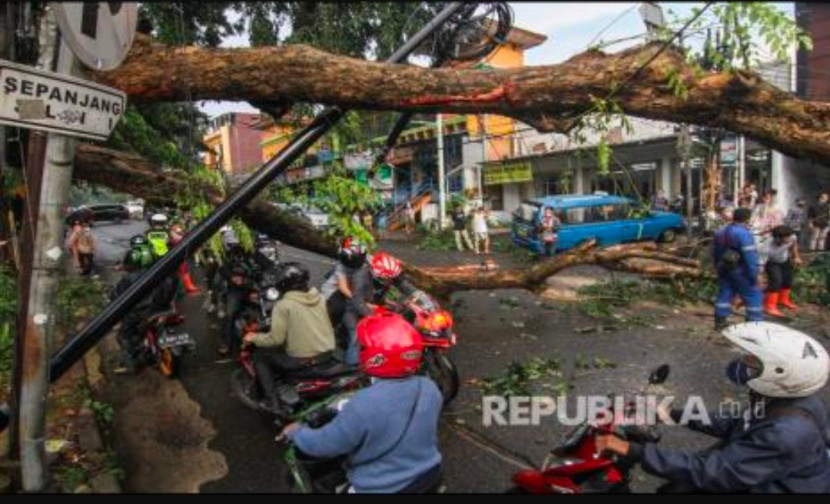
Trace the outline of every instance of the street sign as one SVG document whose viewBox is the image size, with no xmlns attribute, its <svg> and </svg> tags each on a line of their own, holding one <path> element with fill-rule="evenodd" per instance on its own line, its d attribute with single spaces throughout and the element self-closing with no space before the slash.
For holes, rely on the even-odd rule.
<svg viewBox="0 0 830 504">
<path fill-rule="evenodd" d="M 107 140 L 124 112 L 126 105 L 126 94 L 119 90 L 67 75 L 42 70 L 0 59 L 0 84 L 2 88 L 0 95 L 0 124 L 41 130 L 98 140 Z"/>
<path fill-rule="evenodd" d="M 137 3 L 117 2 L 52 2 L 51 5 L 55 10 L 61 34 L 69 44 L 78 59 L 92 69 L 105 71 L 114 69 L 122 63 L 130 49 L 135 35 L 138 16 L 138 7 Z"/>
</svg>

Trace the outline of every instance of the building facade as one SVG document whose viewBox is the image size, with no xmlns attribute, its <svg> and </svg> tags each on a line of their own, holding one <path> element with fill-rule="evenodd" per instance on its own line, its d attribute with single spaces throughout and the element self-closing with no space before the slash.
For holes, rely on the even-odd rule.
<svg viewBox="0 0 830 504">
<path fill-rule="evenodd" d="M 205 165 L 216 169 L 220 169 L 230 175 L 234 175 L 249 172 L 259 167 L 262 163 L 262 151 L 260 145 L 261 132 L 259 125 L 261 119 L 259 114 L 240 113 L 234 112 L 220 115 L 210 120 L 207 134 L 202 139 L 208 149 L 204 161 Z"/>
</svg>

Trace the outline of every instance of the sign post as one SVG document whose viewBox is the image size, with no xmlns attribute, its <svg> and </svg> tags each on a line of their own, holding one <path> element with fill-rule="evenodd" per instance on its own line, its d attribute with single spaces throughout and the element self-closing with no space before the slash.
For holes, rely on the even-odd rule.
<svg viewBox="0 0 830 504">
<path fill-rule="evenodd" d="M 21 300 L 18 316 L 16 347 L 17 355 L 14 390 L 23 490 L 27 492 L 42 491 L 49 479 L 45 447 L 46 413 L 45 406 L 50 380 L 49 371 L 50 343 L 54 342 L 58 279 L 64 256 L 62 210 L 67 203 L 71 184 L 76 137 L 106 140 L 123 114 L 126 101 L 124 93 L 71 76 L 77 70 L 74 50 L 101 51 L 100 58 L 93 63 L 96 69 L 109 69 L 119 65 L 130 46 L 112 51 L 105 50 L 113 41 L 95 36 L 113 20 L 88 19 L 77 26 L 64 24 L 58 34 L 58 13 L 71 9 L 90 10 L 91 6 L 121 6 L 119 3 L 49 3 L 41 19 L 39 69 L 0 60 L 0 123 L 48 132 L 43 160 L 38 162 L 31 154 L 26 169 L 30 180 L 41 180 L 39 189 L 29 186 L 29 209 L 37 209 L 36 217 L 27 211 L 34 232 L 23 237 L 31 240 L 20 278 Z M 85 34 L 93 43 L 78 38 L 75 29 Z"/>
<path fill-rule="evenodd" d="M 36 69 L 0 59 L 0 124 L 40 130 L 103 141 L 108 139 L 125 109 L 127 96 L 124 92 L 79 78 Z"/>
</svg>

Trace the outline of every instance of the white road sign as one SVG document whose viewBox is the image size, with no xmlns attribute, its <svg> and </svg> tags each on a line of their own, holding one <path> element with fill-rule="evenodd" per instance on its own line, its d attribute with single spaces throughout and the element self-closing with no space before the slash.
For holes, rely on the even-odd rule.
<svg viewBox="0 0 830 504">
<path fill-rule="evenodd" d="M 138 15 L 138 4 L 125 2 L 52 2 L 51 4 L 55 10 L 60 31 L 79 60 L 92 69 L 106 71 L 118 67 L 124 60 L 132 44 L 136 30 Z"/>
<path fill-rule="evenodd" d="M 0 59 L 0 124 L 48 131 L 98 140 L 107 140 L 124 112 L 126 105 L 126 94 L 119 90 L 74 77 L 38 69 Z"/>
</svg>

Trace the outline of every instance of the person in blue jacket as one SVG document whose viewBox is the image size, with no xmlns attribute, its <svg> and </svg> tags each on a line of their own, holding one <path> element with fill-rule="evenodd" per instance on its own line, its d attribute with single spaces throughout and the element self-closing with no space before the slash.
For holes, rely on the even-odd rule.
<svg viewBox="0 0 830 504">
<path fill-rule="evenodd" d="M 748 226 L 752 211 L 744 207 L 734 210 L 732 222 L 714 233 L 714 261 L 718 282 L 718 292 L 715 304 L 715 329 L 719 330 L 725 328 L 732 309 L 732 300 L 737 294 L 741 298 L 745 307 L 745 316 L 747 321 L 763 321 L 762 292 L 758 284 L 758 278 L 760 270 L 759 257 L 755 240 Z"/>
<path fill-rule="evenodd" d="M 743 351 L 744 355 L 730 362 L 727 368 L 727 376 L 732 382 L 750 387 L 750 406 L 740 418 L 711 415 L 708 425 L 701 421 L 689 421 L 688 428 L 721 438 L 719 445 L 706 451 L 695 453 L 672 452 L 661 449 L 654 443 L 627 442 L 613 435 L 597 437 L 596 449 L 600 451 L 610 451 L 623 456 L 626 462 L 639 462 L 646 472 L 670 480 L 663 490 L 690 492 L 811 493 L 830 493 L 830 455 L 828 451 L 828 429 L 830 425 L 827 408 L 816 394 L 826 384 L 830 370 L 830 359 L 824 347 L 810 336 L 785 326 L 769 322 L 746 322 L 729 327 L 723 333 L 728 340 Z M 671 411 L 670 416 L 675 423 L 681 419 L 681 412 Z"/>
<path fill-rule="evenodd" d="M 356 327 L 360 350 L 360 365 L 364 372 L 373 378 L 373 384 L 357 392 L 331 422 L 318 429 L 313 429 L 297 423 L 287 425 L 279 437 L 289 439 L 301 453 L 318 458 L 330 458 L 347 455 L 346 473 L 353 493 L 427 493 L 436 491 L 440 485 L 442 456 L 438 450 L 438 423 L 443 401 L 440 391 L 431 379 L 416 374 L 422 360 L 423 342 L 419 333 L 400 315 L 388 312 L 363 318 Z"/>
</svg>

